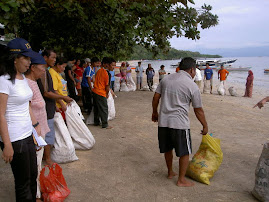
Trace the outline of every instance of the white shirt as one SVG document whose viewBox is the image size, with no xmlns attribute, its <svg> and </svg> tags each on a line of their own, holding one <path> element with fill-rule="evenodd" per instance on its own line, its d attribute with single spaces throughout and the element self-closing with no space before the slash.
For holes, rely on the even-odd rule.
<svg viewBox="0 0 269 202">
<path fill-rule="evenodd" d="M 194 80 L 197 81 L 201 81 L 202 79 L 201 69 L 200 71 L 197 67 L 196 69 L 196 74 Z"/>
<path fill-rule="evenodd" d="M 23 80 L 16 79 L 14 84 L 9 80 L 10 76 L 8 75 L 0 76 L 0 93 L 7 94 L 8 96 L 6 111 L 5 116 L 7 122 L 10 141 L 13 142 L 24 139 L 28 137 L 32 134 L 32 123 L 29 111 L 29 102 L 33 96 L 33 92 L 30 88 L 26 79 L 23 74 Z M 0 141 L 2 141 L 1 136 Z"/>
<path fill-rule="evenodd" d="M 139 67 L 138 65 L 135 70 L 137 74 L 137 77 L 143 77 L 143 71 L 144 71 L 142 66 Z M 137 73 L 137 71 L 138 71 L 138 72 Z"/>
</svg>

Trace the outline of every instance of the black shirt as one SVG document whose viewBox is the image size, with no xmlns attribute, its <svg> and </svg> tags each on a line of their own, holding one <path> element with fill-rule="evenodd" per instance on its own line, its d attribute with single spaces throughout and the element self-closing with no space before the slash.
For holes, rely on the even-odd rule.
<svg viewBox="0 0 269 202">
<path fill-rule="evenodd" d="M 45 84 L 43 84 L 40 78 L 39 80 L 38 78 L 37 83 L 38 85 L 42 95 L 44 99 L 46 104 L 47 118 L 47 119 L 51 119 L 54 118 L 55 113 L 56 109 L 56 103 L 54 99 L 51 99 L 44 96 L 45 89 L 44 86 L 45 85 L 47 86 L 47 92 L 55 92 L 53 88 L 53 82 L 50 74 L 48 70 L 46 68 L 46 76 L 44 82 L 45 80 Z"/>
</svg>

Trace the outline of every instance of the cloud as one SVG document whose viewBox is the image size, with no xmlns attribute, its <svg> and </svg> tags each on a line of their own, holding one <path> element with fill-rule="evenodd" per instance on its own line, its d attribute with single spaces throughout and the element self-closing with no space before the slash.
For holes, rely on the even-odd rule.
<svg viewBox="0 0 269 202">
<path fill-rule="evenodd" d="M 218 15 L 225 14 L 236 14 L 234 15 L 242 14 L 246 14 L 251 12 L 251 8 L 244 8 L 236 6 L 231 6 L 229 7 L 225 7 L 221 8 L 218 10 L 216 10 L 216 13 L 220 14 Z"/>
<path fill-rule="evenodd" d="M 178 38 L 174 37 L 170 40 L 171 46 L 181 50 L 222 49 L 235 49 L 246 48 L 251 52 L 253 48 L 257 48 L 269 45 L 268 39 L 269 27 L 268 23 L 269 15 L 268 9 L 269 7 L 269 0 L 259 0 L 255 1 L 251 0 L 238 0 L 234 1 L 230 0 L 195 0 L 195 5 L 192 7 L 198 8 L 205 3 L 213 6 L 212 13 L 219 15 L 219 25 L 205 30 L 200 29 L 200 40 L 194 41 L 183 38 Z"/>
</svg>

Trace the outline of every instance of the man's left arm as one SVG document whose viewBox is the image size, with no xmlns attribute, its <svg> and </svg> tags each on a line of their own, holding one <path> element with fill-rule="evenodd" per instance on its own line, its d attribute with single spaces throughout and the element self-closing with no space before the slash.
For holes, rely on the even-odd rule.
<svg viewBox="0 0 269 202">
<path fill-rule="evenodd" d="M 208 127 L 204 112 L 202 106 L 202 104 L 200 92 L 198 88 L 192 95 L 192 105 L 194 109 L 194 112 L 197 118 L 201 124 L 202 124 L 203 128 L 201 132 L 202 135 L 206 135 L 208 132 Z"/>
<path fill-rule="evenodd" d="M 202 125 L 203 126 L 203 130 L 201 132 L 202 135 L 206 135 L 208 132 L 208 127 L 204 112 L 202 107 L 198 108 L 194 108 L 194 112 L 197 118 Z"/>
</svg>

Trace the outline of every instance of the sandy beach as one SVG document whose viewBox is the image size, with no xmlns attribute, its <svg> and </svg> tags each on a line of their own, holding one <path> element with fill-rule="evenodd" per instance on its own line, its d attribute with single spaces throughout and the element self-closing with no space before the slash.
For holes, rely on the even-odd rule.
<svg viewBox="0 0 269 202">
<path fill-rule="evenodd" d="M 224 155 L 223 161 L 219 169 L 211 180 L 211 185 L 207 185 L 196 182 L 194 187 L 188 188 L 181 188 L 176 186 L 177 178 L 169 180 L 163 155 L 159 153 L 157 134 L 157 123 L 151 122 L 151 102 L 154 93 L 148 91 L 118 92 L 115 100 L 116 112 L 116 118 L 108 123 L 115 128 L 110 130 L 102 129 L 96 126 L 88 126 L 96 140 L 96 144 L 91 151 L 76 151 L 79 161 L 60 165 L 71 193 L 65 201 L 168 201 L 257 201 L 251 194 L 254 184 L 256 166 L 264 144 L 269 141 L 268 128 L 268 120 L 269 104 L 261 110 L 253 107 L 258 101 L 266 95 L 266 89 L 253 89 L 253 98 L 243 98 L 245 86 L 227 83 L 227 87 L 235 86 L 238 93 L 237 97 L 217 95 L 216 86 L 219 82 L 215 81 L 215 87 L 212 94 L 202 94 L 203 106 L 209 127 L 209 131 L 213 136 L 221 139 L 221 147 Z M 10 166 L 0 159 L 0 201 L 15 201 L 15 195 L 13 177 Z M 190 113 L 193 154 L 197 151 L 201 141 L 200 131 L 202 127 L 195 117 L 192 107 Z M 174 156 L 174 170 L 178 172 L 178 160 Z M 154 83 L 159 80 L 156 76 Z"/>
</svg>

